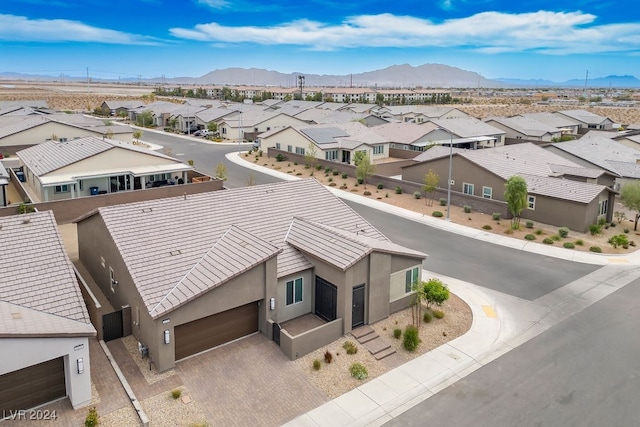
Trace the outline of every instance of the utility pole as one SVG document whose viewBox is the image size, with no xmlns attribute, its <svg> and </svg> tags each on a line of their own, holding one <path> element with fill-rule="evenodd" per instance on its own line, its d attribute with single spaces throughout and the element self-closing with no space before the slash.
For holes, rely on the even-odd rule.
<svg viewBox="0 0 640 427">
<path fill-rule="evenodd" d="M 300 99 L 303 100 L 303 88 L 305 80 L 305 76 L 303 75 L 299 75 L 298 77 L 300 89 Z"/>
<path fill-rule="evenodd" d="M 89 82 L 90 84 L 89 75 L 89 69 L 87 66 L 86 71 L 86 76 L 87 88 L 87 92 L 89 92 Z"/>
</svg>

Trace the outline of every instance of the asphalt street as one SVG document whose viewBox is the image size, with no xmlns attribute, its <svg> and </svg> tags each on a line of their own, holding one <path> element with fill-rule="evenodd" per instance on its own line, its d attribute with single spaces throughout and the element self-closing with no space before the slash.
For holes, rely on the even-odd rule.
<svg viewBox="0 0 640 427">
<path fill-rule="evenodd" d="M 637 326 L 640 322 L 640 280 L 637 280 L 566 320 L 414 407 L 385 425 L 390 426 L 421 426 L 445 423 L 456 426 L 640 426 L 640 406 L 637 401 L 640 391 L 640 343 Z"/>
</svg>

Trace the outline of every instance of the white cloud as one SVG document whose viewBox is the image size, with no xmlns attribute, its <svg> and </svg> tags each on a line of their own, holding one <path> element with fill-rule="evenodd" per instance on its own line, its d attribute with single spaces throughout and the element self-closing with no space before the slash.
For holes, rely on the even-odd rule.
<svg viewBox="0 0 640 427">
<path fill-rule="evenodd" d="M 299 20 L 266 27 L 253 26 L 235 27 L 216 23 L 200 24 L 191 29 L 174 28 L 169 31 L 176 38 L 227 43 L 255 43 L 265 45 L 296 45 L 318 50 L 336 50 L 346 48 L 371 47 L 460 47 L 489 52 L 515 52 L 531 50 L 551 54 L 614 52 L 640 50 L 640 24 L 634 23 L 595 25 L 597 16 L 581 12 L 557 12 L 539 11 L 530 13 L 512 14 L 497 12 L 485 12 L 463 18 L 435 23 L 427 19 L 387 14 L 351 16 L 339 23 L 325 23 L 308 20 Z"/>
<path fill-rule="evenodd" d="M 158 44 L 159 40 L 149 37 L 89 26 L 81 22 L 62 19 L 32 19 L 22 16 L 0 14 L 0 40 L 9 41 L 54 42 L 93 42 L 109 44 L 132 44 L 145 45 Z"/>
<path fill-rule="evenodd" d="M 219 9 L 229 6 L 229 2 L 225 0 L 197 0 L 199 4 L 202 4 L 212 8 Z"/>
</svg>

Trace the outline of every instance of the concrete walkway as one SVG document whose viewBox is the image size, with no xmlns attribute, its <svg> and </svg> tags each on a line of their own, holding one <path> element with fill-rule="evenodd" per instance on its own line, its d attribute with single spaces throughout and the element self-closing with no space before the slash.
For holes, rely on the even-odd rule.
<svg viewBox="0 0 640 427">
<path fill-rule="evenodd" d="M 581 252 L 529 242 L 489 233 L 430 217 L 361 196 L 327 187 L 339 197 L 378 209 L 434 227 L 472 238 L 520 250 L 567 260 L 604 266 L 592 273 L 532 301 L 522 299 L 448 277 L 424 271 L 422 277 L 439 277 L 458 296 L 468 304 L 473 314 L 472 326 L 466 334 L 374 379 L 351 391 L 289 422 L 287 426 L 377 426 L 383 424 L 471 373 L 640 277 L 640 251 L 623 255 L 606 255 Z M 248 168 L 288 180 L 301 179 L 247 162 L 234 153 L 226 155 L 228 160 Z"/>
</svg>

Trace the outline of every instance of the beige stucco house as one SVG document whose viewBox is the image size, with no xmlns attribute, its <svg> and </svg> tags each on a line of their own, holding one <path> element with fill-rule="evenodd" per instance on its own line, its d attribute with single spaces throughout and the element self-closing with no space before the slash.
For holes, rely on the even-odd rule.
<svg viewBox="0 0 640 427">
<path fill-rule="evenodd" d="M 360 325 L 371 323 L 409 305 L 412 282 L 419 280 L 425 255 L 393 243 L 314 179 L 255 186 L 189 196 L 100 208 L 77 221 L 80 259 L 114 307 L 130 306 L 132 312 L 130 329 L 160 371 L 172 368 L 178 360 L 257 332 L 276 340 L 285 354 L 294 359 L 331 342 Z M 323 321 L 321 326 L 297 336 L 288 333 L 282 323 L 310 314 Z"/>
<path fill-rule="evenodd" d="M 0 240 L 6 249 L 0 258 L 0 414 L 8 415 L 12 411 L 29 409 L 60 398 L 67 398 L 75 409 L 89 404 L 91 400 L 91 384 L 89 339 L 97 334 L 90 322 L 72 265 L 66 253 L 52 213 L 47 211 L 0 218 Z"/>
<path fill-rule="evenodd" d="M 39 201 L 48 201 L 73 198 L 124 191 L 138 190 L 153 187 L 183 183 L 187 183 L 187 172 L 194 168 L 173 158 L 139 146 L 115 140 L 87 137 L 64 142 L 50 141 L 19 151 L 17 155 L 21 162 L 27 186 Z"/>
</svg>

